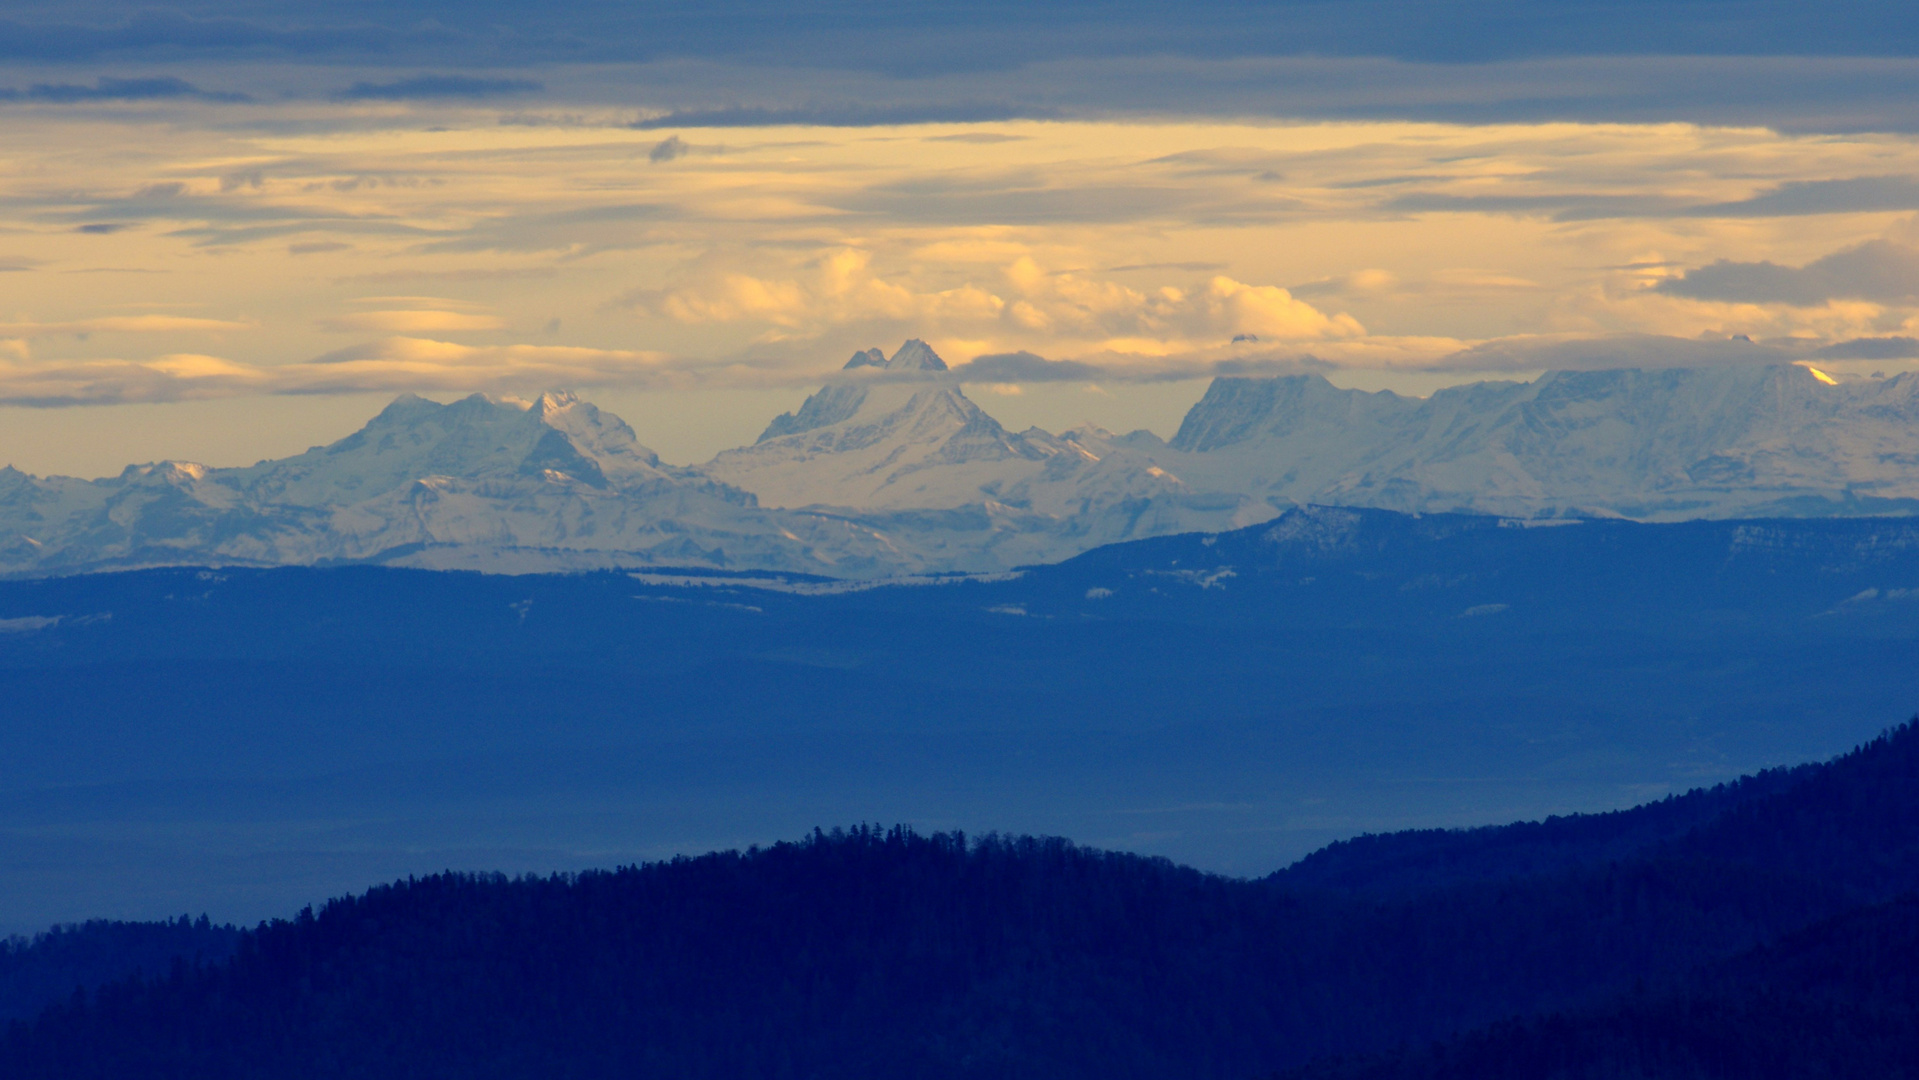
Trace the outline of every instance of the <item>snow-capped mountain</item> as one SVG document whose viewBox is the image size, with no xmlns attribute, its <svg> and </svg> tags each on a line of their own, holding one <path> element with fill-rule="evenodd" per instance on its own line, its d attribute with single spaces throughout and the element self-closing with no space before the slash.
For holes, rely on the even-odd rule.
<svg viewBox="0 0 1919 1080">
<path fill-rule="evenodd" d="M 1337 389 L 1320 376 L 1217 380 L 1187 416 L 1170 446 L 1183 453 L 1176 466 L 1195 486 L 1234 491 L 1282 502 L 1339 504 L 1403 510 L 1462 510 L 1519 516 L 1612 514 L 1650 520 L 1708 517 L 1907 512 L 1919 511 L 1919 376 L 1834 379 L 1799 365 L 1685 369 L 1552 372 L 1531 383 L 1497 382 L 1450 388 L 1423 399 Z"/>
<path fill-rule="evenodd" d="M 755 494 L 763 505 L 791 508 L 839 508 L 869 515 L 970 508 L 1002 522 L 1006 534 L 1052 534 L 1057 552 L 1095 537 L 1104 542 L 1172 531 L 1218 530 L 1259 520 L 1273 512 L 1264 506 L 1248 509 L 1236 495 L 1199 492 L 1161 462 L 1178 456 L 1148 431 L 1120 437 L 1091 426 L 1056 436 L 1037 428 L 1012 433 L 965 396 L 940 356 L 919 340 L 910 340 L 889 360 L 874 349 L 854 354 L 839 379 L 823 387 L 794 412 L 776 417 L 754 445 L 721 453 L 701 469 L 706 475 Z"/>
<path fill-rule="evenodd" d="M 1919 512 L 1919 376 L 1836 379 L 1800 366 L 1551 373 L 1532 383 L 1496 382 L 1451 388 L 1423 399 L 1339 389 L 1319 376 L 1217 379 L 1169 444 L 1148 433 L 1009 431 L 967 398 L 934 350 L 910 340 L 891 358 L 867 349 L 795 412 L 775 418 L 758 441 L 694 468 L 663 464 L 625 423 L 566 393 L 525 401 L 474 396 L 446 405 L 405 394 L 347 439 L 288 458 L 229 470 L 171 461 L 132 466 L 110 479 L 39 478 L 0 468 L 0 573 L 33 574 L 172 563 L 302 564 L 362 560 L 428 567 L 529 571 L 644 565 L 755 568 L 860 577 L 943 571 L 992 571 L 1062 559 L 1108 542 L 1251 525 L 1301 503 L 1421 511 L 1458 510 L 1522 517 L 1620 515 L 1645 519 Z"/>
<path fill-rule="evenodd" d="M 751 496 L 691 471 L 663 466 L 624 423 L 567 394 L 549 394 L 531 403 L 474 396 L 445 406 L 406 394 L 347 439 L 289 458 L 231 470 L 174 462 L 129 467 L 118 477 L 96 481 L 32 478 L 11 469 L 0 471 L 0 570 L 24 572 L 188 562 L 295 564 L 368 559 L 405 565 L 503 570 L 541 570 L 629 564 L 740 566 L 857 575 L 924 569 L 911 552 L 853 521 L 759 508 Z"/>
</svg>

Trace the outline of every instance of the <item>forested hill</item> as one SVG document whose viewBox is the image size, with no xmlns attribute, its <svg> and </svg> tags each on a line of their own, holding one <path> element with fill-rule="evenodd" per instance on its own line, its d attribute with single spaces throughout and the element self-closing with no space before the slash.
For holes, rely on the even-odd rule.
<svg viewBox="0 0 1919 1080">
<path fill-rule="evenodd" d="M 1513 880 L 1631 858 L 1701 858 L 1760 865 L 1875 896 L 1919 878 L 1919 819 L 1906 811 L 1919 803 L 1919 743 L 1911 723 L 1831 762 L 1783 768 L 1618 812 L 1564 816 L 1506 826 L 1369 835 L 1328 845 L 1268 879 L 1281 887 L 1386 898 L 1453 884 Z"/>
<path fill-rule="evenodd" d="M 186 917 L 160 922 L 127 922 L 104 920 L 55 927 L 31 938 L 20 937 L 0 942 L 0 1022 L 34 1017 L 50 1002 L 65 998 L 77 988 L 92 988 L 136 974 L 159 975 L 169 972 L 175 962 L 214 963 L 228 958 L 237 944 L 241 932 L 230 926 L 213 925 L 203 914 L 197 921 Z"/>
<path fill-rule="evenodd" d="M 1602 1007 L 1509 1020 L 1440 1044 L 1357 1059 L 1326 1059 L 1274 1080 L 1611 1080 L 1624 1076 L 1761 1080 L 1823 1077 L 1898 1080 L 1919 1075 L 1919 893 L 1845 913 L 1729 961 L 1704 968 L 1670 989 L 1633 991 Z"/>
<path fill-rule="evenodd" d="M 802 842 L 578 875 L 527 878 L 445 875 L 394 883 L 246 933 L 232 960 L 119 983 L 12 1029 L 0 1054 L 0 1074 L 12 1077 L 866 1077 L 1257 1077 L 1329 1054 L 1381 1052 L 1537 1010 L 1616 1025 L 1619 995 L 1649 987 L 1623 1007 L 1688 1032 L 1753 1003 L 1729 997 L 1744 971 L 1813 964 L 1873 1017 L 1878 994 L 1906 985 L 1856 966 L 1858 941 L 1897 939 L 1901 907 L 1869 908 L 1919 887 L 1919 726 L 1908 724 L 1839 760 L 1608 818 L 1558 824 L 1575 856 L 1528 873 L 1519 859 L 1497 874 L 1438 871 L 1424 888 L 1407 844 L 1459 842 L 1474 833 L 1353 846 L 1394 852 L 1390 897 L 1216 877 L 1155 860 L 1083 849 L 1061 840 L 920 836 L 903 829 L 818 833 Z M 1538 847 L 1536 833 L 1481 830 L 1477 849 Z M 1556 1039 L 1541 1019 L 1495 1029 L 1502 1038 Z M 1632 815 L 1673 821 L 1678 806 L 1687 828 L 1634 830 Z M 1415 1068 L 1403 1057 L 1338 1068 Z M 1687 1076 L 1740 1076 L 1708 1061 Z M 1628 833 L 1649 838 L 1636 850 L 1619 847 Z"/>
</svg>

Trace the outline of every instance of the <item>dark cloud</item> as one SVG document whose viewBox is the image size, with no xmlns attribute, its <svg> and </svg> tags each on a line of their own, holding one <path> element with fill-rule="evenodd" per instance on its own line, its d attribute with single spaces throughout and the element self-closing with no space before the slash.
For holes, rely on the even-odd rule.
<svg viewBox="0 0 1919 1080">
<path fill-rule="evenodd" d="M 1688 208 L 1677 200 L 1656 196 L 1579 193 L 1536 195 L 1458 195 L 1435 192 L 1413 192 L 1391 198 L 1379 205 L 1382 210 L 1404 213 L 1425 213 L 1436 212 L 1501 214 L 1524 217 L 1542 217 L 1557 221 L 1570 221 L 1635 217 L 1670 217 L 1684 213 Z"/>
<path fill-rule="evenodd" d="M 1688 208 L 1682 215 L 1693 217 L 1768 217 L 1834 213 L 1895 211 L 1919 209 L 1919 179 L 1895 175 L 1811 181 L 1788 182 L 1748 199 Z"/>
<path fill-rule="evenodd" d="M 658 164 L 672 161 L 690 152 L 690 146 L 676 135 L 671 136 L 655 145 L 649 152 L 648 157 L 651 162 Z"/>
<path fill-rule="evenodd" d="M 356 215 L 331 207 L 264 201 L 241 195 L 195 194 L 182 183 L 150 184 L 128 194 L 96 194 L 60 191 L 49 197 L 20 197 L 0 203 L 28 216 L 63 225 L 78 233 L 109 234 L 151 223 L 172 226 L 165 235 L 189 239 L 201 246 L 222 246 L 313 231 L 421 234 L 426 231 L 393 219 L 383 212 Z"/>
<path fill-rule="evenodd" d="M 164 235 L 191 241 L 196 247 L 209 248 L 232 247 L 304 234 L 320 230 L 343 235 L 411 237 L 441 235 L 427 229 L 398 222 L 320 214 L 302 217 L 291 214 L 281 220 L 269 214 L 261 215 L 261 224 L 244 224 L 213 220 L 203 224 L 174 229 Z"/>
<path fill-rule="evenodd" d="M 951 368 L 951 376 L 967 384 L 1007 384 L 1062 382 L 1157 383 L 1240 375 L 1263 376 L 1332 371 L 1334 366 L 1309 354 L 1280 351 L 1228 357 L 1098 358 L 1079 360 L 1050 360 L 1026 351 L 983 355 Z"/>
<path fill-rule="evenodd" d="M 1787 363 L 1803 355 L 1803 345 L 1751 341 L 1742 337 L 1727 339 L 1697 339 L 1652 335 L 1616 335 L 1590 338 L 1506 338 L 1483 343 L 1442 358 L 1430 367 L 1441 370 L 1526 372 L 1544 370 L 1603 370 L 1625 368 L 1651 369 Z"/>
<path fill-rule="evenodd" d="M 1856 299 L 1884 303 L 1898 303 L 1919 299 L 1919 249 L 1880 239 L 1835 253 L 1798 268 L 1768 262 L 1736 262 L 1723 259 L 1662 282 L 1656 287 L 1660 293 L 1704 300 L 1818 306 L 1834 299 Z"/>
<path fill-rule="evenodd" d="M 480 98 L 536 92 L 544 89 L 543 83 L 513 78 L 481 78 L 451 75 L 420 75 L 385 83 L 358 82 L 332 96 L 341 100 L 411 100 L 457 98 Z"/>
<path fill-rule="evenodd" d="M 861 125 L 922 120 L 961 123 L 982 112 L 1035 119 L 1159 116 L 1207 116 L 1413 120 L 1476 123 L 1589 121 L 1690 122 L 1809 131 L 1919 130 L 1919 62 L 1908 60 L 1636 56 L 1576 57 L 1534 61 L 1433 65 L 1370 57 L 1185 58 L 1154 50 L 1139 55 L 1071 59 L 994 72 L 916 71 L 913 78 L 819 66 L 796 67 L 791 57 L 755 67 L 726 63 L 691 81 L 679 77 L 650 95 L 666 113 L 650 125 L 664 128 L 682 120 L 721 126 L 767 122 Z M 1378 186 L 1404 191 L 1418 177 L 1386 177 Z"/>
<path fill-rule="evenodd" d="M 1216 192 L 1148 183 L 1053 187 L 1051 178 L 1034 170 L 1010 170 L 996 173 L 931 175 L 875 185 L 822 200 L 831 208 L 841 212 L 929 224 L 953 225 L 1150 221 L 1178 217 L 1205 222 L 1267 220 L 1306 209 L 1299 200 L 1277 196 L 1221 198 Z"/>
<path fill-rule="evenodd" d="M 906 75 L 962 70 L 1008 70 L 1051 59 L 1153 54 L 1234 59 L 1265 56 L 1381 56 L 1444 63 L 1598 55 L 1909 56 L 1919 52 L 1919 24 L 1891 0 L 1743 0 L 1739 3 L 1674 3 L 1669 0 L 1564 0 L 1550 4 L 1520 4 L 1507 0 L 1354 0 L 1274 6 L 1264 0 L 1224 0 L 1196 6 L 1101 0 L 976 0 L 963 4 L 792 3 L 782 0 L 634 4 L 618 0 L 533 4 L 518 0 L 393 0 L 297 5 L 269 0 L 175 0 L 158 12 L 145 0 L 15 0 L 11 25 L 0 29 L 0 54 L 53 60 L 130 51 L 417 55 L 422 47 L 472 59 L 503 57 L 508 62 L 805 57 L 809 63 Z"/>
<path fill-rule="evenodd" d="M 63 63 L 115 55 L 171 60 L 183 54 L 204 56 L 305 55 L 359 51 L 374 53 L 390 47 L 394 31 L 376 26 L 275 28 L 262 22 L 206 10 L 198 18 L 175 12 L 141 10 L 135 6 L 79 0 L 35 21 L 0 20 L 0 58 Z"/>
<path fill-rule="evenodd" d="M 63 104 L 95 102 L 188 99 L 230 103 L 250 101 L 250 96 L 238 93 L 207 91 L 176 77 L 119 78 L 99 76 L 91 86 L 69 83 L 35 83 L 26 89 L 0 88 L 0 100 Z"/>
<path fill-rule="evenodd" d="M 1691 203 L 1665 196 L 1573 192 L 1536 195 L 1458 195 L 1440 192 L 1408 192 L 1378 204 L 1385 211 L 1408 213 L 1443 212 L 1501 214 L 1569 222 L 1625 218 L 1753 218 L 1799 216 L 1817 214 L 1919 210 L 1919 180 L 1905 175 L 1786 182 L 1744 199 L 1707 204 Z"/>
<path fill-rule="evenodd" d="M 771 121 L 849 126 L 929 120 L 1154 114 L 1505 122 L 1595 120 L 1756 124 L 1792 130 L 1919 130 L 1919 25 L 1891 0 L 1705 0 L 1568 0 L 1547 4 L 1494 0 L 1343 0 L 1327 3 L 1232 0 L 1193 6 L 1105 0 L 979 0 L 965 4 L 792 3 L 788 0 L 527 3 L 523 0 L 356 0 L 304 5 L 268 0 L 10 0 L 0 24 L 0 62 L 54 64 L 101 61 L 173 64 L 189 79 L 222 61 L 248 64 L 248 79 L 285 60 L 358 68 L 375 88 L 397 75 L 432 66 L 475 78 L 541 68 L 557 86 L 586 86 L 596 104 L 642 104 L 671 113 L 655 126 L 726 126 Z M 607 90 L 606 67 L 668 71 L 646 95 Z M 314 92 L 296 76 L 255 94 Z M 562 70 L 575 65 L 594 74 L 575 81 Z"/>
<path fill-rule="evenodd" d="M 1129 264 L 1107 267 L 1102 272 L 1114 273 L 1118 272 L 1174 270 L 1186 272 L 1215 272 L 1227 269 L 1229 264 L 1218 262 L 1196 261 L 1184 261 L 1180 262 L 1164 262 Z"/>
<path fill-rule="evenodd" d="M 1029 140 L 1032 136 L 1015 135 L 990 132 L 966 132 L 961 133 L 926 137 L 926 141 L 941 142 L 955 142 L 986 145 Z"/>
<path fill-rule="evenodd" d="M 1817 355 L 1824 358 L 1839 359 L 1863 359 L 1868 360 L 1903 359 L 1919 357 L 1919 339 L 1903 336 L 1890 336 L 1875 338 L 1860 338 L 1834 344 L 1818 350 Z"/>
<path fill-rule="evenodd" d="M 681 111 L 633 122 L 635 129 L 760 127 L 785 125 L 839 127 L 857 127 L 913 124 L 994 122 L 1015 119 L 1053 119 L 1062 115 L 1059 109 L 1001 103 L 949 103 L 936 101 L 886 106 L 855 104 L 813 106 L 789 108 L 741 107 Z"/>
<path fill-rule="evenodd" d="M 1335 189 L 1364 189 L 1426 182 L 1443 181 L 1446 177 L 1430 174 L 1408 174 L 1402 175 L 1368 178 L 1334 183 L 1327 185 Z"/>
<path fill-rule="evenodd" d="M 952 368 L 953 372 L 962 382 L 985 383 L 1014 383 L 1093 380 L 1104 377 L 1107 369 L 1077 361 L 1051 361 L 1027 351 L 982 355 Z"/>
<path fill-rule="evenodd" d="M 1606 120 L 1760 124 L 1802 130 L 1919 130 L 1918 78 L 1919 24 L 1896 0 L 1703 0 L 1560 0 L 1551 4 L 1495 0 L 1341 0 L 1337 3 L 1228 0 L 1196 5 L 1149 4 L 1136 0 L 995 0 L 934 4 L 769 0 L 528 3 L 523 0 L 352 0 L 304 5 L 272 0 L 10 0 L 0 24 L 0 61 L 42 64 L 112 61 L 179 64 L 190 79 L 211 60 L 266 66 L 287 59 L 390 73 L 437 67 L 483 83 L 501 71 L 680 61 L 660 95 L 619 97 L 671 111 L 652 126 L 695 127 L 781 122 L 841 125 L 1122 113 L 1501 121 Z M 369 74 L 369 91 L 398 85 Z"/>
</svg>

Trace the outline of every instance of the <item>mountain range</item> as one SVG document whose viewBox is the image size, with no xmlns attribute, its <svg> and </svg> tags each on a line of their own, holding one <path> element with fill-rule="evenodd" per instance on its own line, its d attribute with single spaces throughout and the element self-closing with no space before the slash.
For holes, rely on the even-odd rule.
<svg viewBox="0 0 1919 1080">
<path fill-rule="evenodd" d="M 405 394 L 350 437 L 288 458 L 233 469 L 162 460 L 105 479 L 40 478 L 0 468 L 0 573 L 40 574 L 165 564 L 306 565 L 353 562 L 514 572 L 633 566 L 753 568 L 858 578 L 934 572 L 988 572 L 1058 560 L 1107 543 L 1187 532 L 1218 532 L 1260 522 L 1302 503 L 1482 513 L 1525 519 L 1620 516 L 1644 520 L 1919 513 L 1919 375 L 1839 379 L 1800 365 L 1549 373 L 1532 382 L 1487 382 L 1441 390 L 1426 398 L 1336 388 L 1321 375 L 1217 378 L 1168 443 L 1150 432 L 1008 430 L 968 398 L 948 365 L 925 343 L 910 339 L 891 357 L 864 350 L 797 410 L 774 419 L 756 442 L 688 468 L 663 463 L 625 423 L 566 392 L 525 400 L 474 396 L 446 405 Z"/>
<path fill-rule="evenodd" d="M 1191 483 L 1275 502 L 1340 504 L 1412 511 L 1463 511 L 1524 517 L 1623 516 L 1643 520 L 1907 513 L 1919 510 L 1919 374 L 1841 380 L 1802 365 L 1549 372 L 1533 382 L 1489 382 L 1443 389 L 1423 399 L 1339 389 L 1317 376 L 1216 379 L 1170 443 Z"/>
</svg>

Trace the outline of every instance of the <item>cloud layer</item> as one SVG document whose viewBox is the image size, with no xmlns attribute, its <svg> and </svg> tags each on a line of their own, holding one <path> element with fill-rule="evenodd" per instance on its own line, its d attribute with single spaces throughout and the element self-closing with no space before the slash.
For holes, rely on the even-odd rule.
<svg viewBox="0 0 1919 1080">
<path fill-rule="evenodd" d="M 1865 300 L 1885 304 L 1902 304 L 1919 299 L 1919 249 L 1889 240 L 1875 240 L 1825 256 L 1802 267 L 1781 266 L 1770 261 L 1740 262 L 1722 259 L 1660 283 L 1657 289 L 1666 294 L 1697 299 L 1759 304 L 1822 305 L 1837 299 Z"/>
<path fill-rule="evenodd" d="M 485 98 L 532 93 L 543 89 L 542 84 L 533 80 L 508 78 L 480 78 L 459 75 L 427 74 L 385 82 L 358 81 L 333 96 L 345 101 L 398 101 L 458 98 Z"/>
<path fill-rule="evenodd" d="M 1813 357 L 1898 361 L 1918 331 L 1919 139 L 1893 135 L 1819 136 L 1686 125 L 1012 121 L 887 127 L 636 128 L 633 109 L 586 111 L 496 100 L 487 86 L 373 77 L 357 101 L 327 98 L 344 79 L 331 73 L 314 96 L 291 101 L 37 108 L 7 114 L 14 178 L 0 198 L 0 253 L 11 309 L 0 326 L 0 400 L 46 403 L 368 390 L 526 390 L 554 385 L 797 386 L 832 372 L 853 349 L 924 336 L 977 382 L 1153 381 L 1227 372 L 1323 370 L 1524 372 L 1551 365 L 1703 363 Z"/>
<path fill-rule="evenodd" d="M 250 101 L 250 95 L 228 91 L 207 91 L 179 77 L 168 76 L 129 78 L 101 76 L 91 86 L 72 83 L 35 83 L 24 88 L 0 87 L 0 102 L 15 101 L 62 104 L 109 102 L 131 102 L 178 99 L 187 99 L 231 103 Z"/>
<path fill-rule="evenodd" d="M 376 5 L 292 6 L 230 0 L 187 0 L 162 11 L 133 0 L 20 1 L 0 25 L 0 56 L 39 60 L 154 55 L 309 57 L 396 64 L 423 57 L 459 64 L 620 61 L 641 55 L 681 59 L 740 57 L 762 60 L 803 55 L 825 67 L 892 71 L 1001 70 L 1061 57 L 1115 58 L 1150 52 L 1179 56 L 1365 55 L 1455 63 L 1497 58 L 1651 54 L 1888 56 L 1919 53 L 1919 31 L 1883 0 L 1834 0 L 1817 8 L 1779 0 L 1759 0 L 1735 5 L 1677 5 L 1649 0 L 1576 0 L 1537 10 L 1489 0 L 1468 0 L 1439 7 L 1414 0 L 1373 0 L 1289 7 L 1279 18 L 1268 5 L 1233 1 L 1181 8 L 1071 0 L 1040 6 L 1003 0 L 982 0 L 959 7 L 879 5 L 792 5 L 765 0 L 639 8 L 611 2 L 534 5 L 493 0 L 402 0 Z"/>
<path fill-rule="evenodd" d="M 167 354 L 142 362 L 109 359 L 45 363 L 0 357 L 0 403 L 42 407 L 172 401 L 271 394 L 313 394 L 379 391 L 537 391 L 556 386 L 673 385 L 676 376 L 667 357 L 647 352 L 530 345 L 472 346 L 424 338 L 390 337 L 297 363 L 261 367 L 203 354 Z"/>
</svg>

